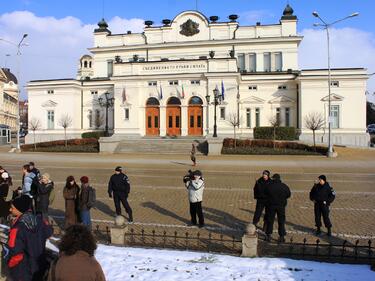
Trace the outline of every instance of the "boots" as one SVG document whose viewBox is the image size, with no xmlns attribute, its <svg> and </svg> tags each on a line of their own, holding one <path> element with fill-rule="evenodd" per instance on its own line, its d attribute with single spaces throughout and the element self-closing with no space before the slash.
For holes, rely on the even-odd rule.
<svg viewBox="0 0 375 281">
<path fill-rule="evenodd" d="M 328 227 L 327 230 L 327 236 L 330 236 L 328 237 L 332 236 L 331 227 Z"/>
<path fill-rule="evenodd" d="M 266 240 L 267 242 L 271 242 L 271 234 L 266 234 Z"/>
<path fill-rule="evenodd" d="M 278 242 L 281 243 L 285 243 L 285 241 L 286 241 L 284 236 L 280 236 Z"/>
<path fill-rule="evenodd" d="M 317 229 L 315 233 L 318 237 L 321 233 L 321 231 L 320 227 L 317 227 Z"/>
</svg>

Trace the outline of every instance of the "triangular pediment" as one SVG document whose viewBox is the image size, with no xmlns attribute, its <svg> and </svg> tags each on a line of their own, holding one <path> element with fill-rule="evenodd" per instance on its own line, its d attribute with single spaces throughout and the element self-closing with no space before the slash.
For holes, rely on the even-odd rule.
<svg viewBox="0 0 375 281">
<path fill-rule="evenodd" d="M 56 107 L 57 105 L 57 103 L 51 100 L 49 100 L 45 102 L 42 104 L 42 107 Z"/>
<path fill-rule="evenodd" d="M 273 99 L 269 101 L 269 103 L 274 104 L 291 103 L 295 103 L 295 100 L 287 96 L 283 95 L 276 97 Z"/>
<path fill-rule="evenodd" d="M 262 104 L 266 101 L 265 100 L 255 96 L 250 96 L 250 97 L 240 100 L 240 103 L 243 104 Z"/>
<path fill-rule="evenodd" d="M 337 94 L 331 94 L 331 101 L 343 101 L 344 99 L 344 97 Z M 327 101 L 328 103 L 329 99 L 329 95 L 328 95 L 324 97 L 320 100 L 323 101 Z"/>
</svg>

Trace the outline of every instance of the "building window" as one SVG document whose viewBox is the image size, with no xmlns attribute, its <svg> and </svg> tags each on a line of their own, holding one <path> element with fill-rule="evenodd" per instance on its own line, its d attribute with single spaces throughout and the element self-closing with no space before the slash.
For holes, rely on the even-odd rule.
<svg viewBox="0 0 375 281">
<path fill-rule="evenodd" d="M 244 54 L 238 54 L 238 67 L 241 73 L 242 72 L 245 70 L 245 58 Z"/>
<path fill-rule="evenodd" d="M 331 108 L 331 126 L 334 130 L 335 129 L 339 128 L 340 124 L 339 123 L 339 118 L 340 114 L 339 109 L 340 111 L 339 105 L 332 105 Z"/>
<path fill-rule="evenodd" d="M 276 119 L 278 124 L 280 125 L 281 123 L 281 110 L 278 106 L 278 108 L 276 108 Z"/>
<path fill-rule="evenodd" d="M 47 90 L 47 94 L 54 94 L 54 90 Z"/>
<path fill-rule="evenodd" d="M 191 85 L 200 85 L 200 80 L 191 80 Z"/>
<path fill-rule="evenodd" d="M 248 88 L 249 90 L 253 91 L 257 91 L 257 85 L 249 85 Z"/>
<path fill-rule="evenodd" d="M 282 71 L 282 54 L 280 51 L 279 53 L 275 53 L 275 70 L 278 71 Z"/>
<path fill-rule="evenodd" d="M 87 68 L 88 64 L 88 62 L 86 61 L 84 61 L 84 68 Z"/>
<path fill-rule="evenodd" d="M 93 126 L 93 117 L 92 110 L 90 110 L 89 109 L 88 114 L 89 128 L 92 128 Z"/>
<path fill-rule="evenodd" d="M 148 86 L 157 86 L 157 81 L 149 81 L 148 84 Z"/>
<path fill-rule="evenodd" d="M 331 86 L 334 87 L 339 87 L 339 81 L 331 81 Z"/>
<path fill-rule="evenodd" d="M 221 107 L 220 110 L 220 119 L 225 120 L 225 107 Z"/>
<path fill-rule="evenodd" d="M 52 110 L 48 110 L 47 113 L 47 128 L 50 129 L 54 129 L 54 111 Z"/>
<path fill-rule="evenodd" d="M 251 128 L 251 110 L 252 109 L 248 108 L 246 110 L 246 126 L 247 128 Z"/>
<path fill-rule="evenodd" d="M 264 71 L 266 72 L 270 72 L 271 70 L 271 55 L 268 51 L 267 53 L 264 53 Z"/>
<path fill-rule="evenodd" d="M 290 126 L 290 108 L 285 108 L 285 126 L 288 127 Z"/>
<path fill-rule="evenodd" d="M 256 72 L 256 53 L 250 53 L 249 56 L 249 71 L 252 72 Z"/>
<path fill-rule="evenodd" d="M 278 88 L 280 90 L 286 90 L 287 88 L 287 86 L 285 85 L 279 85 Z"/>
<path fill-rule="evenodd" d="M 97 95 L 98 93 L 98 91 L 94 90 L 92 92 L 91 90 L 91 95 Z"/>
<path fill-rule="evenodd" d="M 125 120 L 129 120 L 129 108 L 125 108 L 124 110 Z"/>
<path fill-rule="evenodd" d="M 112 77 L 113 75 L 113 61 L 111 60 L 109 61 L 107 61 L 107 75 L 108 77 Z"/>
<path fill-rule="evenodd" d="M 171 80 L 170 82 L 169 80 L 169 85 L 173 86 L 174 85 L 178 85 L 178 80 Z"/>
<path fill-rule="evenodd" d="M 260 127 L 260 108 L 256 108 L 255 111 L 255 119 L 256 123 L 255 125 L 256 127 Z"/>
</svg>

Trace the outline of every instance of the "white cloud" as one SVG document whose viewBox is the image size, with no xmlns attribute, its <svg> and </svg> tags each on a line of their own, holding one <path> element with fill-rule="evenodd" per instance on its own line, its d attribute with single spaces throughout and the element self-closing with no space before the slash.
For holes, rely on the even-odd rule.
<svg viewBox="0 0 375 281">
<path fill-rule="evenodd" d="M 87 48 L 93 46 L 93 32 L 97 25 L 96 24 L 85 24 L 80 19 L 70 16 L 59 19 L 52 17 L 39 17 L 28 11 L 17 11 L 0 15 L 0 38 L 16 43 L 18 43 L 24 33 L 29 34 L 25 41 L 30 45 L 22 48 L 20 81 L 23 86 L 29 80 L 75 77 L 77 69 L 78 59 L 83 54 L 88 53 Z M 115 17 L 108 21 L 109 29 L 114 33 L 124 33 L 128 30 L 135 32 L 140 32 L 143 28 L 143 19 L 124 19 L 119 17 Z M 8 68 L 9 66 L 16 75 L 17 72 L 16 51 L 15 47 L 0 40 L 0 65 L 3 67 L 6 61 Z M 11 54 L 11 57 L 6 57 L 6 54 Z M 21 95 L 25 98 L 25 92 Z"/>
<path fill-rule="evenodd" d="M 331 67 L 335 68 L 344 67 L 363 67 L 368 69 L 368 73 L 372 73 L 375 72 L 375 37 L 373 33 L 363 31 L 358 29 L 350 28 L 343 28 L 339 29 L 330 29 L 331 55 Z M 301 33 L 304 37 L 299 50 L 299 60 L 301 68 L 327 68 L 327 55 L 326 32 L 322 30 L 305 29 Z M 375 77 L 373 76 L 368 82 L 368 91 L 371 93 L 375 92 Z M 371 100 L 375 100 L 375 96 L 373 95 Z"/>
<path fill-rule="evenodd" d="M 273 15 L 270 11 L 264 10 L 251 10 L 249 11 L 245 11 L 239 14 L 239 19 L 241 23 L 242 24 L 246 24 L 255 25 L 256 22 L 262 22 L 262 20 L 273 18 L 274 18 L 274 13 Z"/>
</svg>

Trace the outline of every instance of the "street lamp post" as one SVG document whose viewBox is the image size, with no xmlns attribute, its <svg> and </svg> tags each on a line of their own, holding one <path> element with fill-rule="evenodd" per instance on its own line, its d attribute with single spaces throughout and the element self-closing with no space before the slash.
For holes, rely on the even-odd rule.
<svg viewBox="0 0 375 281">
<path fill-rule="evenodd" d="M 207 104 L 206 117 L 206 135 L 208 138 L 209 132 L 209 112 L 210 96 L 208 92 L 206 96 L 205 96 Z"/>
<path fill-rule="evenodd" d="M 322 22 L 320 23 L 315 23 L 314 26 L 319 27 L 321 27 L 326 30 L 327 42 L 327 52 L 328 74 L 328 122 L 328 131 L 329 129 L 328 138 L 328 151 L 327 156 L 329 157 L 333 157 L 334 153 L 333 152 L 332 131 L 332 125 L 331 104 L 331 67 L 330 46 L 330 37 L 329 28 L 336 24 L 337 23 L 353 17 L 355 17 L 359 15 L 359 13 L 354 13 L 341 19 L 335 21 L 331 23 L 328 23 L 322 19 L 318 13 L 319 12 L 313 11 L 312 15 L 317 18 Z"/>
<path fill-rule="evenodd" d="M 222 98 L 222 94 L 219 91 L 217 85 L 213 91 L 214 97 L 214 128 L 213 137 L 217 138 L 217 105 L 220 104 Z M 210 98 L 209 94 L 207 94 L 206 99 L 206 100 L 209 105 L 210 99 Z"/>
<path fill-rule="evenodd" d="M 107 92 L 104 94 L 105 98 L 104 100 L 101 96 L 98 100 L 99 101 L 99 105 L 106 108 L 106 117 L 105 132 L 105 136 L 107 137 L 109 136 L 108 119 L 108 111 L 109 107 L 113 107 L 114 105 L 114 100 L 113 96 L 112 98 L 109 97 L 110 93 Z"/>
</svg>

